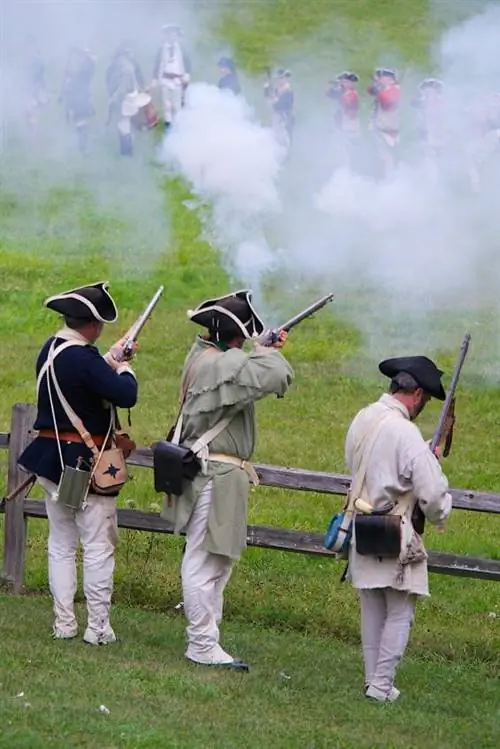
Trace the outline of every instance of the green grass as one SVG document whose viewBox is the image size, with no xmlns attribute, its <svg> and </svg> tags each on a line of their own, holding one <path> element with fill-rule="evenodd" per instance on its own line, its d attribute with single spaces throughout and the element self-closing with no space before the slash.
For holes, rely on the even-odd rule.
<svg viewBox="0 0 500 749">
<path fill-rule="evenodd" d="M 403 693 L 399 703 L 384 705 L 368 703 L 362 695 L 359 649 L 328 639 L 290 632 L 282 633 L 233 622 L 224 627 L 225 642 L 236 652 L 244 653 L 252 665 L 248 675 L 200 668 L 184 660 L 183 620 L 179 615 L 160 616 L 116 606 L 113 619 L 122 641 L 105 648 L 91 648 L 80 640 L 52 642 L 45 625 L 50 616 L 50 602 L 44 598 L 14 599 L 0 595 L 0 632 L 3 648 L 0 688 L 0 747 L 22 749 L 62 748 L 143 749 L 258 749 L 262 747 L 322 749 L 456 749 L 497 747 L 500 724 L 497 676 L 493 667 L 480 663 L 446 663 L 431 654 L 425 661 L 411 656 L 406 659 L 398 681 Z M 99 711 L 102 704 L 110 713 Z"/>
<path fill-rule="evenodd" d="M 354 592 L 339 580 L 343 565 L 328 560 L 272 551 L 249 550 L 237 567 L 226 595 L 227 646 L 250 660 L 254 668 L 247 679 L 195 670 L 183 662 L 183 620 L 172 612 L 181 595 L 179 581 L 181 539 L 123 531 L 118 549 L 115 586 L 116 626 L 125 642 L 117 647 L 95 651 L 76 643 L 50 642 L 50 607 L 47 598 L 1 599 L 0 604 L 2 633 L 0 747 L 77 746 L 130 747 L 384 747 L 484 748 L 498 745 L 499 589 L 497 584 L 432 575 L 430 600 L 420 602 L 408 660 L 400 673 L 406 700 L 388 709 L 369 706 L 359 696 L 358 609 Z M 140 400 L 132 415 L 134 439 L 146 446 L 167 432 L 176 414 L 179 373 L 195 331 L 184 312 L 201 300 L 225 291 L 233 284 L 222 269 L 218 253 L 201 241 L 199 219 L 183 203 L 191 195 L 179 180 L 166 181 L 153 167 L 140 175 L 146 196 L 155 195 L 154 204 L 145 206 L 142 223 L 118 210 L 111 196 L 89 194 L 85 164 L 68 173 L 55 163 L 50 186 L 45 190 L 41 155 L 32 167 L 14 153 L 6 156 L 12 178 L 0 194 L 0 236 L 2 363 L 0 370 L 0 430 L 9 430 L 11 404 L 34 400 L 34 361 L 42 343 L 58 322 L 41 304 L 49 293 L 106 277 L 120 308 L 120 323 L 103 334 L 102 350 L 129 326 L 161 282 L 167 289 L 143 335 L 135 367 L 140 383 Z M 303 284 L 299 292 L 289 290 L 286 277 L 269 277 L 264 285 L 266 296 L 279 321 L 331 285 L 338 297 L 335 315 L 325 311 L 293 332 L 285 350 L 296 372 L 296 382 L 285 400 L 268 399 L 258 405 L 259 439 L 255 461 L 344 473 L 343 445 L 347 427 L 357 410 L 379 396 L 385 387 L 357 329 L 345 314 L 364 301 L 330 277 Z M 438 30 L 482 3 L 441 4 L 438 19 L 423 0 L 410 3 L 276 0 L 249 6 L 232 6 L 218 23 L 248 72 L 260 72 L 265 64 L 294 55 L 306 32 L 314 35 L 320 65 L 352 67 L 367 76 L 385 50 L 423 68 Z M 444 467 L 452 485 L 498 492 L 498 421 L 500 388 L 466 370 L 461 383 L 455 445 Z M 322 532 L 341 499 L 260 488 L 251 493 L 249 522 Z M 455 511 L 444 535 L 425 533 L 430 549 L 499 558 L 498 521 L 491 516 Z M 25 588 L 32 593 L 47 592 L 45 521 L 29 522 Z M 119 503 L 157 511 L 159 499 L 152 489 L 151 472 L 137 468 Z M 450 313 L 435 320 L 443 342 L 434 353 L 448 373 L 453 365 L 461 325 Z M 136 178 L 137 161 L 125 165 L 111 155 L 105 161 L 118 197 L 127 181 Z M 438 404 L 431 404 L 419 421 L 424 434 L 430 438 L 438 416 Z M 383 303 L 367 288 L 355 292 L 373 300 L 373 317 L 383 314 Z M 336 60 L 332 49 L 337 38 L 345 41 L 346 60 Z M 490 307 L 485 303 L 483 330 L 497 324 Z M 156 210 L 165 211 L 167 231 L 153 218 Z M 475 351 L 485 351 L 480 330 L 474 337 Z M 13 697 L 23 689 L 31 709 Z M 112 710 L 109 716 L 96 712 L 102 702 Z M 407 349 L 423 342 L 395 340 Z M 5 455 L 0 455 L 0 468 L 5 476 Z M 331 37 L 326 19 L 335 19 Z"/>
</svg>

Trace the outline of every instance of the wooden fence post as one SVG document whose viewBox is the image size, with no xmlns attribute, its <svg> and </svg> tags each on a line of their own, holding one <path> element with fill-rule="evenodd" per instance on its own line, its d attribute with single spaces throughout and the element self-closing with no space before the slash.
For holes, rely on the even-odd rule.
<svg viewBox="0 0 500 749">
<path fill-rule="evenodd" d="M 24 514 L 24 503 L 26 492 L 22 491 L 17 498 L 6 503 L 4 525 L 4 553 L 2 579 L 10 585 L 15 595 L 21 592 L 23 580 L 27 521 Z M 9 450 L 8 473 L 8 489 L 9 493 L 22 483 L 26 477 L 26 473 L 20 471 L 17 465 L 17 459 L 32 438 L 31 432 L 37 409 L 33 405 L 25 404 L 15 404 L 12 410 Z"/>
</svg>

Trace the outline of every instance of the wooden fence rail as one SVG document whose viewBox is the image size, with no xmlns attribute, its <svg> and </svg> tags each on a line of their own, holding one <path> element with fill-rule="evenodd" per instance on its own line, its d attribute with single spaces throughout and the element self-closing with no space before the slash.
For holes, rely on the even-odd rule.
<svg viewBox="0 0 500 749">
<path fill-rule="evenodd" d="M 17 498 L 5 505 L 3 580 L 8 583 L 16 593 L 21 591 L 23 583 L 25 549 L 28 518 L 46 518 L 45 502 L 28 499 L 21 493 Z M 293 490 L 345 496 L 350 482 L 349 476 L 329 473 L 264 465 L 255 465 L 262 485 Z M 323 534 L 274 527 L 258 526 L 248 526 L 247 541 L 250 546 L 326 556 L 335 560 L 335 556 L 323 547 Z M 20 484 L 25 476 L 17 467 L 16 461 L 23 449 L 36 434 L 32 428 L 36 409 L 31 404 L 17 404 L 13 407 L 10 433 L 0 433 L 0 449 L 8 449 L 8 493 Z M 500 581 L 500 560 L 486 559 L 440 552 L 429 552 L 429 568 L 431 572 Z M 455 509 L 494 514 L 500 513 L 500 495 L 461 489 L 452 489 L 453 505 Z M 173 528 L 156 513 L 125 509 L 118 509 L 118 527 L 135 530 L 164 533 L 173 533 Z M 138 448 L 129 457 L 128 464 L 152 469 L 152 454 L 149 448 Z M 329 519 L 325 517 L 325 526 Z"/>
</svg>

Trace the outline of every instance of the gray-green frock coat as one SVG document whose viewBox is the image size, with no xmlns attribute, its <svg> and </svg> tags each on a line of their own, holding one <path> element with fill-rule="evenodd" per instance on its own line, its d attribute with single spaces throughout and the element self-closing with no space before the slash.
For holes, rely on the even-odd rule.
<svg viewBox="0 0 500 749">
<path fill-rule="evenodd" d="M 225 351 L 198 336 L 184 364 L 182 379 L 184 389 L 188 378 L 186 397 L 182 411 L 183 419 L 181 443 L 190 447 L 205 432 L 213 427 L 227 416 L 234 416 L 228 426 L 210 444 L 210 453 L 222 453 L 250 461 L 255 447 L 256 427 L 254 402 L 269 394 L 284 395 L 293 379 L 293 370 L 281 353 L 273 348 L 259 348 L 249 354 L 238 348 L 231 348 Z M 207 475 L 199 474 L 193 482 L 185 481 L 183 494 L 178 497 L 166 497 L 161 517 L 175 524 L 175 532 L 179 533 L 187 524 L 197 499 L 208 482 L 212 479 L 212 499 L 204 545 L 205 551 L 237 559 L 246 547 L 247 527 L 247 502 L 249 490 L 249 477 L 243 469 L 229 464 L 209 462 Z"/>
</svg>

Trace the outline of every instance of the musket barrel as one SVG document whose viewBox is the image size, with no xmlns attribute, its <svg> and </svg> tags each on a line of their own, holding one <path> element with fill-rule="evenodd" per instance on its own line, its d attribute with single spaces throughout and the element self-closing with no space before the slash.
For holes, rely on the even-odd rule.
<svg viewBox="0 0 500 749">
<path fill-rule="evenodd" d="M 280 326 L 276 328 L 269 330 L 260 337 L 259 340 L 264 346 L 270 346 L 278 339 L 280 332 L 285 331 L 287 332 L 304 320 L 312 315 L 317 311 L 333 300 L 335 294 L 331 293 L 321 298 Z"/>
<path fill-rule="evenodd" d="M 278 328 L 278 331 L 285 331 L 287 332 L 305 319 L 313 314 L 333 300 L 335 294 L 331 293 L 324 296 L 312 304 L 304 310 L 293 317 Z"/>
<path fill-rule="evenodd" d="M 132 339 L 136 337 L 141 331 L 159 300 L 164 290 L 164 286 L 162 284 L 156 292 L 144 311 L 133 325 L 130 330 L 127 337 Z"/>
<path fill-rule="evenodd" d="M 126 335 L 126 342 L 123 348 L 124 355 L 129 356 L 132 351 L 132 346 L 146 323 L 159 300 L 164 290 L 164 286 L 162 284 L 158 289 L 144 311 L 130 328 Z"/>
</svg>

